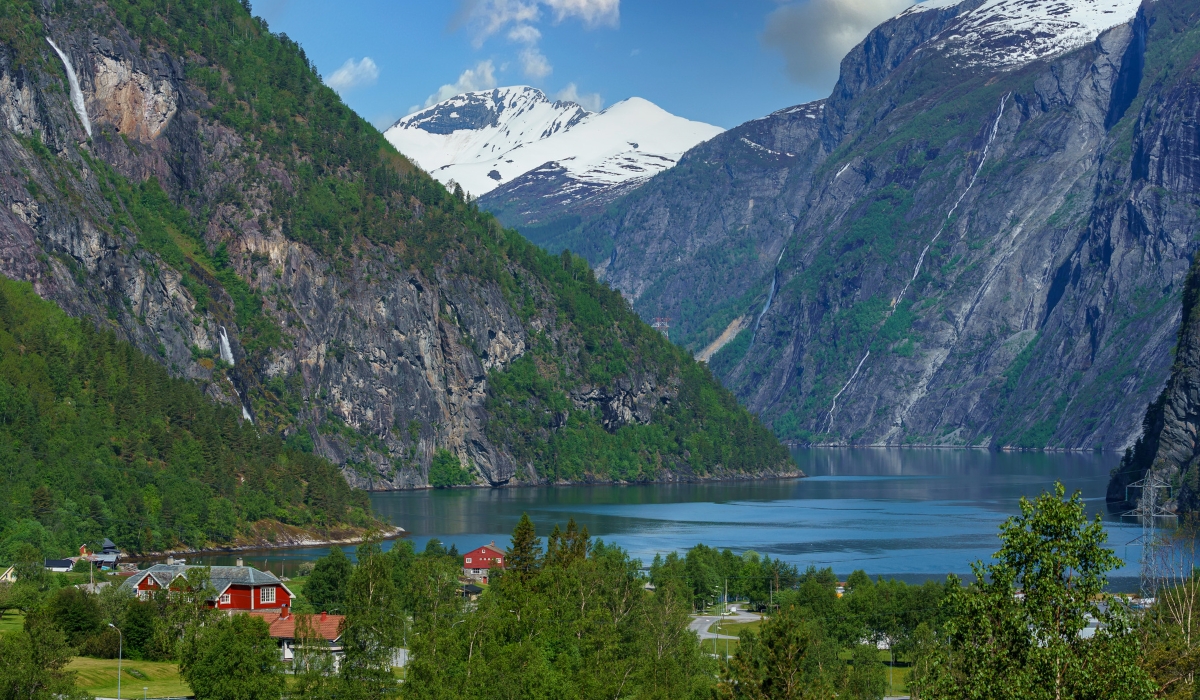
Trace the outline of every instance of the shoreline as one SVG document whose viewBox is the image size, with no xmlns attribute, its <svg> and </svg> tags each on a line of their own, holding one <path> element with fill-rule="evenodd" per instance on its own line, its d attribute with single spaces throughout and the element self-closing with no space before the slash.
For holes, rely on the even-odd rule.
<svg viewBox="0 0 1200 700">
<path fill-rule="evenodd" d="M 994 448 L 986 445 L 947 445 L 925 444 L 864 444 L 804 443 L 783 441 L 789 449 L 829 448 L 844 449 L 919 449 L 942 450 L 971 450 L 1008 453 L 1023 452 L 1101 454 L 1115 453 L 1120 454 L 1123 450 L 1109 450 L 1090 448 L 1059 448 L 1055 447 L 1035 448 L 1024 448 L 1007 446 Z"/>
<path fill-rule="evenodd" d="M 123 561 L 149 561 L 182 555 L 194 556 L 277 551 L 291 549 L 349 544 L 360 544 L 368 539 L 372 533 L 361 533 L 349 537 L 333 538 L 304 538 L 275 543 L 265 542 L 195 549 L 177 549 L 123 556 Z M 409 534 L 404 528 L 395 526 L 379 534 L 380 540 L 389 540 L 401 538 Z"/>
<path fill-rule="evenodd" d="M 795 471 L 772 473 L 759 476 L 743 475 L 716 477 L 662 480 L 626 481 L 615 480 L 540 482 L 506 482 L 498 485 L 481 484 L 458 485 L 449 487 L 417 486 L 409 488 L 387 489 L 363 489 L 371 494 L 446 490 L 493 489 L 497 490 L 523 488 L 547 488 L 609 486 L 693 485 L 709 483 L 739 482 L 799 479 L 809 478 L 801 469 Z"/>
</svg>

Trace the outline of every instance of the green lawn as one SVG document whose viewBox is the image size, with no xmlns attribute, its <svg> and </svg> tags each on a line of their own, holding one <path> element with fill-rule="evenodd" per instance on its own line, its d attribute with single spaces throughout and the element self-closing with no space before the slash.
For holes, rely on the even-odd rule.
<svg viewBox="0 0 1200 700">
<path fill-rule="evenodd" d="M 737 636 L 743 631 L 757 632 L 762 623 L 759 621 L 740 623 L 728 622 L 724 623 L 718 622 L 709 627 L 709 632 L 713 633 Z"/>
<path fill-rule="evenodd" d="M 0 620 L 0 633 L 15 632 L 22 630 L 24 623 L 24 614 L 16 611 L 10 611 L 4 613 Z"/>
<path fill-rule="evenodd" d="M 177 664 L 166 662 L 135 661 L 126 659 L 121 662 L 121 694 L 123 698 L 141 698 L 144 692 L 147 697 L 180 697 L 192 695 L 192 690 L 180 679 Z M 68 669 L 77 673 L 77 686 L 94 695 L 116 698 L 117 694 L 118 660 L 77 657 L 69 664 Z"/>
</svg>

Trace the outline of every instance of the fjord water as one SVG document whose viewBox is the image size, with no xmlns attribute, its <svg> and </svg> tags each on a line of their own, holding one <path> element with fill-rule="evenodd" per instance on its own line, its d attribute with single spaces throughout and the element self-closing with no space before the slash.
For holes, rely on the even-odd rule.
<svg viewBox="0 0 1200 700">
<path fill-rule="evenodd" d="M 371 494 L 374 507 L 383 517 L 407 530 L 418 549 L 434 536 L 465 551 L 494 540 L 503 546 L 523 511 L 530 515 L 542 536 L 572 516 L 594 536 L 619 545 L 648 565 L 655 553 L 684 550 L 698 543 L 741 551 L 750 549 L 800 565 L 830 566 L 841 576 L 855 570 L 913 581 L 969 573 L 972 560 L 989 558 L 998 548 L 998 525 L 1018 511 L 1021 496 L 1034 497 L 1060 480 L 1070 492 L 1081 490 L 1091 516 L 1102 513 L 1113 550 L 1129 563 L 1110 578 L 1119 590 L 1136 588 L 1138 547 L 1129 543 L 1142 532 L 1136 523 L 1124 523 L 1105 511 L 1104 494 L 1108 476 L 1120 457 L 1111 453 L 1001 453 L 978 450 L 885 449 L 798 449 L 792 453 L 808 478 L 745 482 L 390 492 Z M 326 548 L 310 548 L 245 557 L 247 561 L 285 572 L 300 561 L 325 554 Z"/>
</svg>

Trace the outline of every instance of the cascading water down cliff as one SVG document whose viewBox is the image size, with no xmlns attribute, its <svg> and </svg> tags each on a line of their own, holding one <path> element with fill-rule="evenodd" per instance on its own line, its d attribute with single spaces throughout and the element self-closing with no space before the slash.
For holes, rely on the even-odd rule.
<svg viewBox="0 0 1200 700">
<path fill-rule="evenodd" d="M 1007 100 L 1011 94 L 1005 94 L 1001 99 L 998 112 L 993 122 L 978 163 L 966 187 L 951 207 L 934 235 L 924 247 L 919 256 L 913 272 L 899 294 L 892 300 L 891 305 L 884 317 L 884 321 L 891 317 L 903 299 L 909 288 L 919 275 L 928 252 L 942 234 L 960 204 L 973 187 L 985 163 L 992 144 L 997 134 L 1000 121 L 1003 116 Z M 849 379 L 833 397 L 824 429 L 826 432 L 831 428 L 837 407 L 837 402 L 840 397 L 852 384 L 859 374 L 865 362 L 871 356 L 869 347 L 878 335 L 878 329 L 868 342 L 868 347 Z"/>
<path fill-rule="evenodd" d="M 55 43 L 52 39 L 46 36 L 46 40 L 62 60 L 69 83 L 71 103 L 81 122 L 88 137 L 92 138 L 92 129 L 90 120 L 87 113 L 85 103 L 76 73 L 69 58 Z"/>
</svg>

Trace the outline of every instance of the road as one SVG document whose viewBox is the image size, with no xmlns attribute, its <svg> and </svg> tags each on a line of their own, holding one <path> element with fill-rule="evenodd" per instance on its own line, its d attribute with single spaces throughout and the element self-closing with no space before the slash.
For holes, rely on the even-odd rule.
<svg viewBox="0 0 1200 700">
<path fill-rule="evenodd" d="M 734 636 L 709 632 L 709 628 L 714 624 L 722 620 L 722 615 L 700 615 L 692 618 L 689 629 L 696 632 L 700 640 L 723 639 L 738 639 Z M 761 620 L 761 615 L 738 610 L 735 606 L 723 618 L 726 623 L 747 623 Z"/>
</svg>

